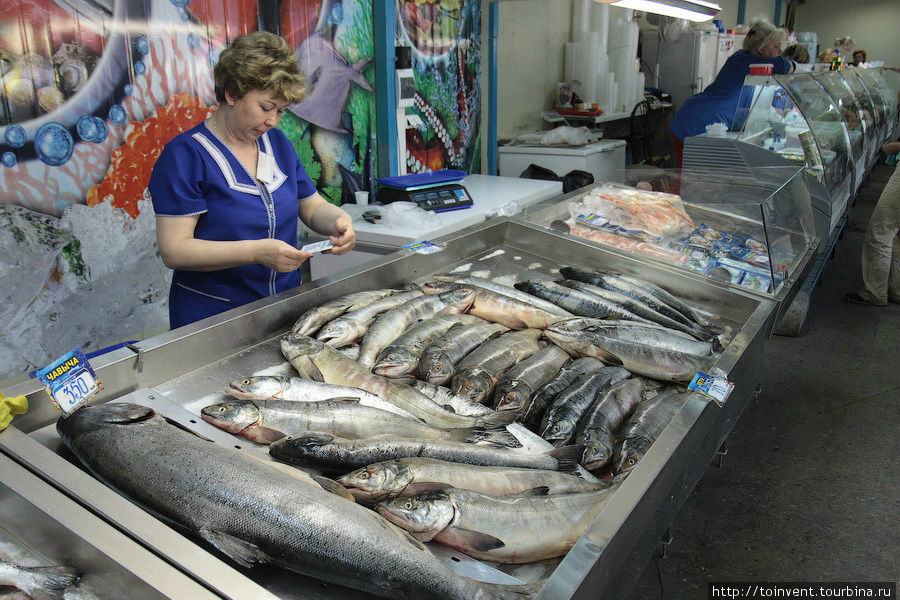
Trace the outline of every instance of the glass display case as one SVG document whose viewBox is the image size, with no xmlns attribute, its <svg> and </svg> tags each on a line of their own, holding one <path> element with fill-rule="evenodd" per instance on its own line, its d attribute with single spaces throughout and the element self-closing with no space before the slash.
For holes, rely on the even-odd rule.
<svg viewBox="0 0 900 600">
<path fill-rule="evenodd" d="M 742 175 L 706 171 L 667 169 L 629 169 L 617 171 L 615 181 L 585 187 L 561 198 L 548 200 L 527 209 L 522 218 L 531 223 L 567 233 L 650 261 L 674 266 L 733 287 L 780 300 L 788 296 L 802 279 L 819 242 L 814 226 L 809 193 L 803 169 L 795 167 L 763 167 Z"/>
<path fill-rule="evenodd" d="M 836 104 L 841 115 L 841 119 L 845 126 L 849 137 L 851 150 L 851 159 L 854 167 L 855 187 L 858 190 L 865 178 L 866 170 L 869 165 L 869 158 L 873 144 L 869 139 L 872 134 L 871 127 L 867 128 L 861 109 L 853 92 L 838 71 L 812 73 L 812 77 L 826 90 Z"/>
<path fill-rule="evenodd" d="M 848 69 L 837 72 L 852 91 L 859 107 L 863 124 L 866 129 L 868 160 L 872 161 L 872 156 L 877 153 L 884 138 L 886 125 L 884 107 L 880 93 L 876 94 L 878 99 L 873 96 L 860 78 L 856 69 Z"/>
<path fill-rule="evenodd" d="M 880 69 L 852 69 L 862 81 L 870 93 L 879 103 L 883 109 L 885 129 L 883 135 L 882 141 L 886 141 L 892 137 L 897 120 L 897 106 L 898 102 L 897 91 L 900 86 L 897 73 L 893 71 L 887 71 Z M 891 77 L 891 84 L 885 77 Z"/>
</svg>

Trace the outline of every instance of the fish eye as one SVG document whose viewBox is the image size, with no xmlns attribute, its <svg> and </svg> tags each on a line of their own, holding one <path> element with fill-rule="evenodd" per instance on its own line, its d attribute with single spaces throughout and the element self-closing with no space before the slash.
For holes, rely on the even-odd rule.
<svg viewBox="0 0 900 600">
<path fill-rule="evenodd" d="M 412 500 L 407 499 L 404 504 L 404 508 L 410 510 L 412 509 L 414 505 L 412 501 Z"/>
<path fill-rule="evenodd" d="M 634 458 L 629 458 L 628 463 L 629 465 L 633 465 L 637 463 L 636 462 Z"/>
<path fill-rule="evenodd" d="M 248 378 L 243 380 L 242 381 L 241 383 L 245 385 L 249 385 L 251 382 L 252 381 Z"/>
<path fill-rule="evenodd" d="M 363 471 L 357 476 L 362 479 L 367 479 L 370 477 L 370 473 L 367 471 Z"/>
</svg>

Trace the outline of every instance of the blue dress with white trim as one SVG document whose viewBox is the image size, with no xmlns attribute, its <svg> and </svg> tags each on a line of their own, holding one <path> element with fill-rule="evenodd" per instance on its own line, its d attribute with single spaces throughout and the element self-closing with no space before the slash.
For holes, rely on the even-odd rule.
<svg viewBox="0 0 900 600">
<path fill-rule="evenodd" d="M 316 189 L 300 162 L 290 141 L 278 129 L 272 129 L 258 138 L 259 151 L 274 158 L 274 176 L 265 185 L 253 179 L 236 156 L 202 123 L 175 137 L 166 145 L 154 166 L 148 187 L 157 216 L 172 217 L 200 216 L 193 235 L 197 239 L 216 241 L 233 241 L 272 238 L 297 246 L 298 201 L 314 196 Z M 173 329 L 294 287 L 301 284 L 301 272 L 279 273 L 258 263 L 208 272 L 175 269 L 169 296 L 170 325 Z"/>
</svg>

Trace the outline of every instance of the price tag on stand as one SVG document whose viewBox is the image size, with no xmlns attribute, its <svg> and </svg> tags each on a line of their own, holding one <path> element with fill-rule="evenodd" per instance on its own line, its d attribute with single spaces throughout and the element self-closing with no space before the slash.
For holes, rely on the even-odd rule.
<svg viewBox="0 0 900 600">
<path fill-rule="evenodd" d="M 702 372 L 697 372 L 688 386 L 689 389 L 697 391 L 710 398 L 719 406 L 723 406 L 728 397 L 734 388 L 734 384 L 726 379 L 718 378 Z"/>
<path fill-rule="evenodd" d="M 442 251 L 442 247 L 429 241 L 424 241 L 416 243 L 402 246 L 409 249 L 418 254 L 430 254 Z"/>
<path fill-rule="evenodd" d="M 30 376 L 39 380 L 44 384 L 47 392 L 59 410 L 65 414 L 70 414 L 82 406 L 92 397 L 103 389 L 102 383 L 98 380 L 88 360 L 80 349 L 74 349 L 44 368 L 31 371 Z"/>
</svg>

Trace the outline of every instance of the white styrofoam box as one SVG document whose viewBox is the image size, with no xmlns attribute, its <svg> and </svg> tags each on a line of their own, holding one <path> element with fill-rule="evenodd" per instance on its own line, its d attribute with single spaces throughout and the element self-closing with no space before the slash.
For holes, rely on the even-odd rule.
<svg viewBox="0 0 900 600">
<path fill-rule="evenodd" d="M 596 181 L 610 180 L 614 172 L 625 167 L 625 148 L 626 144 L 624 140 L 602 140 L 598 142 L 578 147 L 504 146 L 498 147 L 500 176 L 517 177 L 532 163 L 551 170 L 559 176 L 563 176 L 573 170 L 582 170 L 592 173 Z"/>
</svg>

